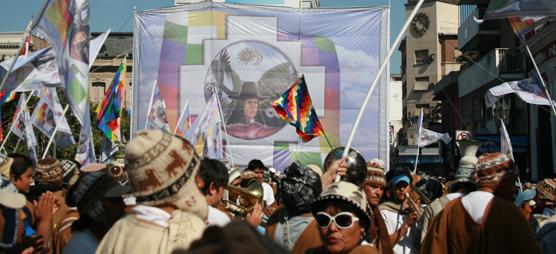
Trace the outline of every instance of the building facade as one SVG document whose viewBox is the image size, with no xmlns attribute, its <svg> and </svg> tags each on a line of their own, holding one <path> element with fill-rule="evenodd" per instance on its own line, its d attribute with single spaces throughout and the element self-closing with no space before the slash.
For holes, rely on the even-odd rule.
<svg viewBox="0 0 556 254">
<path fill-rule="evenodd" d="M 417 120 L 421 108 L 423 107 L 426 121 L 424 126 L 429 129 L 429 123 L 441 123 L 441 119 L 438 113 L 440 106 L 439 102 L 434 99 L 433 86 L 449 72 L 459 70 L 459 65 L 455 60 L 458 54 L 456 38 L 459 22 L 458 11 L 458 6 L 449 1 L 426 1 L 423 5 L 411 23 L 410 27 L 406 33 L 405 41 L 400 48 L 402 52 L 402 75 L 404 108 L 403 135 L 400 143 L 406 145 L 416 145 Z M 412 12 L 417 1 L 409 0 L 406 4 L 406 17 Z"/>
<path fill-rule="evenodd" d="M 17 53 L 24 34 L 23 32 L 2 32 L 0 35 L 0 62 L 8 59 L 12 57 Z M 44 48 L 48 46 L 48 42 L 40 37 L 35 36 L 31 36 L 29 50 L 34 51 L 38 49 Z"/>
<path fill-rule="evenodd" d="M 556 118 L 548 107 L 527 104 L 515 95 L 505 95 L 490 109 L 485 104 L 485 93 L 491 88 L 505 82 L 520 80 L 536 75 L 531 61 L 524 46 L 516 36 L 507 20 L 487 20 L 481 23 L 476 21 L 482 19 L 488 6 L 489 0 L 460 0 L 459 5 L 461 24 L 458 30 L 458 43 L 462 54 L 458 59 L 462 64 L 460 71 L 451 73 L 439 81 L 434 89 L 435 99 L 442 101 L 442 131 L 447 132 L 459 139 L 463 138 L 456 134 L 466 130 L 473 134 L 472 139 L 482 142 L 479 152 L 500 151 L 500 128 L 502 122 L 506 126 L 512 143 L 515 160 L 520 169 L 522 179 L 538 180 L 548 177 L 553 177 L 556 172 L 555 158 L 556 154 Z M 556 92 L 553 84 L 556 80 L 556 26 L 552 21 L 535 28 L 533 32 L 527 34 L 526 40 L 552 95 Z M 451 150 L 444 153 L 445 157 L 458 158 L 458 151 L 454 144 Z M 455 161 L 453 167 L 457 166 Z"/>
<path fill-rule="evenodd" d="M 455 59 L 461 54 L 458 47 L 457 32 L 460 22 L 457 2 L 453 1 L 440 1 L 426 0 L 413 20 L 399 49 L 402 55 L 403 117 L 403 127 L 399 134 L 400 153 L 398 154 L 401 164 L 414 165 L 416 153 L 420 150 L 416 149 L 418 118 L 422 107 L 424 114 L 423 127 L 435 131 L 440 131 L 440 124 L 442 123 L 441 104 L 434 96 L 434 87 L 442 78 L 451 72 L 458 71 L 460 65 Z M 440 165 L 439 148 L 432 144 L 432 148 L 427 149 L 427 156 L 423 156 L 419 164 L 431 169 Z M 406 9 L 406 16 L 410 15 L 418 1 L 408 0 L 405 5 Z"/>
<path fill-rule="evenodd" d="M 127 70 L 126 79 L 124 86 L 123 103 L 124 108 L 131 110 L 132 90 L 132 73 L 133 57 L 132 53 L 133 41 L 133 33 L 129 32 L 112 32 L 107 38 L 90 70 L 89 79 L 89 99 L 92 104 L 97 104 L 101 102 L 104 97 L 105 90 L 110 86 L 115 74 L 123 60 L 126 57 Z M 92 33 L 93 38 L 101 34 L 102 33 Z"/>
</svg>

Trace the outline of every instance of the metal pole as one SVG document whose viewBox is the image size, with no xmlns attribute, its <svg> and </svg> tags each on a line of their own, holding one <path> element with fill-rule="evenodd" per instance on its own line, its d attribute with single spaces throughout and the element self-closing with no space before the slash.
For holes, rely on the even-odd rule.
<svg viewBox="0 0 556 254">
<path fill-rule="evenodd" d="M 13 62 L 11 63 L 9 68 L 6 74 L 3 78 L 1 83 L 0 84 L 0 90 L 2 90 L 16 63 L 22 48 L 26 42 L 28 37 L 30 36 L 30 32 L 33 21 L 33 19 L 31 19 L 28 24 L 25 31 L 24 35 L 16 53 L 13 58 Z"/>
<path fill-rule="evenodd" d="M 150 112 L 152 108 L 153 98 L 154 100 L 154 95 L 157 84 L 157 80 L 154 81 L 153 87 L 149 104 L 147 112 L 147 116 L 145 124 L 144 129 L 146 129 L 148 125 Z"/>
<path fill-rule="evenodd" d="M 556 118 L 556 108 L 554 104 L 554 102 L 551 96 L 548 88 L 545 83 L 544 79 L 542 77 L 535 60 L 532 54 L 528 45 L 523 41 L 529 56 L 533 64 L 540 81 L 547 95 L 550 105 L 553 114 Z"/>
<path fill-rule="evenodd" d="M 59 126 L 57 123 L 50 138 L 44 152 L 43 153 L 42 159 L 46 158 L 49 149 L 54 139 Z M 67 104 L 63 112 L 62 117 L 64 117 L 69 107 L 69 104 Z"/>
<path fill-rule="evenodd" d="M 4 149 L 5 144 L 9 137 L 12 132 L 12 131 L 15 126 L 15 124 L 18 120 L 24 107 L 25 109 L 27 105 L 34 92 L 34 89 L 29 95 L 29 96 L 24 103 L 24 104 L 18 113 L 15 117 L 15 120 L 13 120 L 10 129 L 0 147 L 0 150 Z"/>
<path fill-rule="evenodd" d="M 184 116 L 184 114 L 187 109 L 189 105 L 189 100 L 187 100 L 184 107 L 183 111 L 181 113 L 174 131 L 173 134 L 175 135 L 179 126 L 180 122 L 181 124 L 182 119 Z"/>
<path fill-rule="evenodd" d="M 362 105 L 352 128 L 352 130 L 347 143 L 344 150 L 343 157 L 347 156 L 351 146 L 354 137 L 364 112 L 371 97 L 372 93 L 378 82 L 382 73 L 388 65 L 392 55 L 401 41 L 408 27 L 422 5 L 425 0 L 419 0 L 414 9 L 406 21 L 395 41 L 391 46 L 385 60 L 381 65 L 378 72 L 375 77 L 372 84 Z M 338 181 L 339 176 L 335 177 Z"/>
<path fill-rule="evenodd" d="M 225 135 L 226 140 L 230 153 L 230 162 L 232 166 L 233 169 L 235 166 L 233 159 L 233 155 L 232 151 L 231 144 L 229 141 L 228 133 L 226 127 L 226 123 L 224 122 L 223 115 L 220 102 L 220 99 L 218 95 L 217 85 L 215 85 L 214 88 L 214 93 L 216 94 L 217 98 L 217 102 L 221 119 L 222 124 Z"/>
</svg>

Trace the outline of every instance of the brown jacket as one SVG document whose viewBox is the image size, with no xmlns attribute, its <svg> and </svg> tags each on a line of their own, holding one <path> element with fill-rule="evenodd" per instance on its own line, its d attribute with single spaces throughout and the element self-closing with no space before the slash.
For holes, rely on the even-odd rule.
<svg viewBox="0 0 556 254">
<path fill-rule="evenodd" d="M 519 210 L 512 202 L 495 196 L 487 207 L 482 224 L 477 224 L 471 217 L 465 209 L 460 198 L 452 201 L 447 204 L 442 212 L 430 223 L 429 230 L 424 240 L 421 245 L 420 253 L 542 253 L 539 246 L 529 225 Z"/>
<path fill-rule="evenodd" d="M 306 228 L 302 234 L 301 234 L 292 250 L 292 254 L 301 254 L 306 253 L 306 251 L 310 249 L 317 248 L 323 245 L 317 225 L 316 220 L 313 220 Z"/>
<path fill-rule="evenodd" d="M 65 197 L 66 191 L 61 190 L 54 193 L 54 194 L 60 203 L 60 207 L 56 211 L 53 216 L 52 221 L 52 226 L 50 235 L 51 239 L 51 245 L 52 247 L 50 253 L 58 254 L 62 252 L 63 249 L 70 239 L 72 234 L 71 229 L 71 224 L 79 218 L 79 214 L 76 208 L 69 208 L 65 202 Z"/>
</svg>

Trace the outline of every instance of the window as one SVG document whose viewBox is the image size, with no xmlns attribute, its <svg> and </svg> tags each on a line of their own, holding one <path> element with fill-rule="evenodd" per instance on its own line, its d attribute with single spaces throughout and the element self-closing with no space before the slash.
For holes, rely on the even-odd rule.
<svg viewBox="0 0 556 254">
<path fill-rule="evenodd" d="M 426 50 L 421 50 L 415 51 L 415 65 L 424 65 L 428 63 L 428 59 L 429 55 L 428 49 Z"/>
<path fill-rule="evenodd" d="M 105 83 L 103 82 L 93 82 L 92 85 L 92 93 L 90 96 L 91 101 L 94 103 L 100 103 L 102 100 L 104 96 L 105 88 Z"/>
<path fill-rule="evenodd" d="M 429 77 L 427 76 L 425 77 L 419 77 L 415 78 L 415 82 L 414 89 L 416 91 L 424 91 L 428 90 L 429 84 Z"/>
</svg>

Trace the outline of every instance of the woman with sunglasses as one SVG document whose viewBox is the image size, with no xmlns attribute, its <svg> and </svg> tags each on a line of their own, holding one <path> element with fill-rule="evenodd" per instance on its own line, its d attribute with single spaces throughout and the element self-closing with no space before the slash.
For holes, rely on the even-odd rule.
<svg viewBox="0 0 556 254">
<path fill-rule="evenodd" d="M 378 253 L 377 249 L 373 247 L 363 240 L 371 222 L 369 214 L 366 212 L 367 202 L 365 194 L 358 186 L 348 182 L 340 181 L 329 186 L 316 200 L 312 205 L 312 212 L 315 217 L 323 245 L 320 247 L 308 250 L 306 253 Z"/>
</svg>

